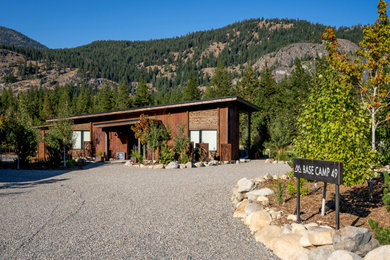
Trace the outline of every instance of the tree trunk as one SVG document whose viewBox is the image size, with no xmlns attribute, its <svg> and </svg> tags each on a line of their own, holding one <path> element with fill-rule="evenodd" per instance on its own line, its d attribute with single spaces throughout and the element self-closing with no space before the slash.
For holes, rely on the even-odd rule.
<svg viewBox="0 0 390 260">
<path fill-rule="evenodd" d="M 372 111 L 371 118 L 372 116 L 371 121 L 372 135 L 372 139 L 371 150 L 374 151 L 376 150 L 376 143 L 375 145 L 376 139 L 375 141 L 376 137 L 375 134 L 376 130 L 375 113 L 373 112 Z"/>
<path fill-rule="evenodd" d="M 20 156 L 18 153 L 17 158 L 17 169 L 21 168 L 20 167 Z"/>
</svg>

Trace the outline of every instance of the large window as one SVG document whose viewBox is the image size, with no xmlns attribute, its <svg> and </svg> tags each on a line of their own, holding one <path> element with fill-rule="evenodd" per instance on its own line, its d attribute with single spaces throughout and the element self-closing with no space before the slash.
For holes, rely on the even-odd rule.
<svg viewBox="0 0 390 260">
<path fill-rule="evenodd" d="M 209 151 L 216 151 L 217 149 L 217 130 L 190 130 L 190 139 L 192 143 L 193 141 L 195 146 L 198 143 L 208 143 L 209 145 Z"/>
<path fill-rule="evenodd" d="M 73 131 L 73 145 L 72 149 L 83 149 L 84 147 L 84 142 L 90 142 L 90 131 Z"/>
</svg>

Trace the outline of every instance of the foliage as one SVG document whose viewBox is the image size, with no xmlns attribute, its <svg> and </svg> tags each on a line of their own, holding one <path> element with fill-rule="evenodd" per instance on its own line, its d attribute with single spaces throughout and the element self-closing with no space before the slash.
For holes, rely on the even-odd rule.
<svg viewBox="0 0 390 260">
<path fill-rule="evenodd" d="M 370 169 L 373 155 L 370 152 L 370 145 L 368 141 L 369 129 L 367 126 L 368 119 L 358 102 L 353 87 L 353 83 L 350 77 L 340 71 L 342 67 L 349 67 L 348 63 L 344 62 L 344 58 L 339 55 L 337 51 L 337 41 L 335 37 L 333 29 L 328 28 L 323 37 L 327 44 L 327 49 L 329 53 L 326 61 L 317 61 L 315 73 L 312 78 L 312 87 L 308 99 L 298 120 L 300 128 L 297 136 L 294 142 L 294 147 L 300 157 L 314 159 L 338 161 L 343 162 L 344 176 L 344 184 L 349 186 L 358 183 L 362 183 L 372 175 Z"/>
<path fill-rule="evenodd" d="M 137 161 L 142 164 L 143 162 L 143 156 L 136 150 L 132 150 L 131 153 L 131 157 L 133 157 L 137 158 Z"/>
<path fill-rule="evenodd" d="M 186 128 L 182 126 L 178 126 L 177 131 L 175 134 L 174 142 L 174 146 L 175 150 L 178 154 L 182 163 L 185 158 L 188 144 L 190 142 L 189 138 L 184 134 L 185 129 Z M 187 157 L 187 162 L 188 160 L 188 155 Z"/>
<path fill-rule="evenodd" d="M 363 39 L 360 43 L 361 49 L 356 52 L 362 58 L 356 60 L 357 65 L 355 70 L 349 72 L 354 75 L 357 79 L 362 101 L 365 108 L 371 118 L 371 138 L 372 136 L 371 147 L 372 151 L 376 151 L 376 130 L 378 126 L 386 121 L 390 120 L 390 112 L 380 116 L 379 112 L 388 106 L 390 94 L 390 74 L 388 69 L 390 65 L 390 23 L 387 14 L 387 4 L 384 0 L 380 0 L 378 4 L 378 18 L 374 24 L 365 26 L 363 32 Z"/>
<path fill-rule="evenodd" d="M 131 126 L 131 128 L 134 133 L 135 138 L 140 139 L 141 144 L 146 144 L 146 139 L 148 134 L 150 130 L 149 120 L 146 118 L 144 114 L 141 114 L 140 117 L 139 122 Z"/>
<path fill-rule="evenodd" d="M 199 92 L 197 81 L 195 77 L 194 73 L 190 73 L 188 81 L 186 86 L 183 91 L 183 101 L 187 101 L 198 100 L 200 99 L 200 90 Z"/>
<path fill-rule="evenodd" d="M 100 149 L 99 151 L 97 151 L 96 155 L 100 157 L 104 156 L 103 155 L 103 153 Z"/>
<path fill-rule="evenodd" d="M 271 152 L 276 151 L 277 153 L 277 160 L 279 160 L 281 153 L 286 146 L 290 144 L 291 140 L 291 139 L 288 127 L 286 127 L 286 121 L 279 117 L 275 119 L 274 119 L 270 127 L 270 141 L 265 143 L 264 145 L 266 148 L 271 150 Z"/>
<path fill-rule="evenodd" d="M 152 96 L 144 80 L 142 79 L 140 79 L 137 89 L 136 95 L 134 97 L 134 106 L 137 107 L 141 107 L 148 106 L 152 104 Z"/>
<path fill-rule="evenodd" d="M 384 194 L 382 200 L 384 203 L 387 211 L 390 213 L 390 173 L 388 172 L 384 172 L 384 182 L 386 186 L 386 187 L 383 192 Z"/>
<path fill-rule="evenodd" d="M 67 161 L 66 164 L 67 168 L 72 168 L 76 165 L 76 161 L 73 159 L 71 159 Z"/>
<path fill-rule="evenodd" d="M 154 120 L 149 120 L 149 131 L 146 132 L 145 139 L 147 145 L 150 150 L 153 151 L 153 161 L 154 159 L 154 151 L 164 143 L 170 139 L 170 134 L 169 132 L 162 123 L 153 121 Z"/>
<path fill-rule="evenodd" d="M 230 96 L 234 94 L 232 83 L 231 75 L 223 65 L 220 61 L 212 78 L 209 86 L 207 87 L 203 97 L 204 99 L 212 98 Z"/>
<path fill-rule="evenodd" d="M 379 226 L 379 222 L 375 221 L 374 221 L 371 219 L 369 219 L 368 222 L 371 228 L 375 235 L 375 237 L 379 242 L 382 245 L 390 244 L 390 229 Z"/>
<path fill-rule="evenodd" d="M 161 149 L 159 155 L 159 161 L 164 164 L 167 164 L 175 159 L 175 150 L 171 147 L 168 146 L 167 142 L 164 142 L 161 147 Z"/>
<path fill-rule="evenodd" d="M 62 156 L 63 156 L 64 152 L 68 151 L 72 148 L 73 142 L 73 132 L 71 127 L 72 123 L 71 121 L 64 119 L 60 119 L 53 124 L 50 128 L 49 132 L 45 137 L 45 142 L 49 157 L 49 163 L 53 166 L 57 166 L 60 164 Z"/>
<path fill-rule="evenodd" d="M 279 179 L 274 183 L 274 184 L 276 200 L 279 205 L 283 204 L 284 200 L 284 196 L 285 186 L 284 182 Z"/>
<path fill-rule="evenodd" d="M 291 177 L 288 183 L 287 192 L 290 196 L 297 196 L 297 178 L 290 176 Z M 308 195 L 309 193 L 309 189 L 306 185 L 306 184 L 308 181 L 306 179 L 300 178 L 300 194 L 304 196 Z"/>
</svg>

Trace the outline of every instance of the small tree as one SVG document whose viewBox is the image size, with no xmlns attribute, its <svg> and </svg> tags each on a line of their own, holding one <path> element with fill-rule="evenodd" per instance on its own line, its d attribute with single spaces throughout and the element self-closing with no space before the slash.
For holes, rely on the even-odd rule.
<svg viewBox="0 0 390 260">
<path fill-rule="evenodd" d="M 152 96 L 144 80 L 142 79 L 141 78 L 138 84 L 136 94 L 134 98 L 134 105 L 135 107 L 139 107 L 148 106 L 152 104 Z"/>
<path fill-rule="evenodd" d="M 73 142 L 73 132 L 71 126 L 72 124 L 70 120 L 64 119 L 60 119 L 53 124 L 50 128 L 49 133 L 45 137 L 45 141 L 46 145 L 49 155 L 49 161 L 55 166 L 59 164 L 61 159 L 61 154 L 63 154 L 63 163 L 66 168 L 66 152 L 72 148 Z"/>
<path fill-rule="evenodd" d="M 387 5 L 389 4 L 382 0 L 380 0 L 378 4 L 378 18 L 374 24 L 365 26 L 363 31 L 364 35 L 363 39 L 360 43 L 361 49 L 356 52 L 363 59 L 357 60 L 358 68 L 356 76 L 358 77 L 358 85 L 360 89 L 361 99 L 363 104 L 371 119 L 371 150 L 376 151 L 376 131 L 379 126 L 386 121 L 390 120 L 390 113 L 381 116 L 380 112 L 389 105 L 390 91 L 390 75 L 389 71 L 390 61 L 390 23 L 387 14 Z M 361 71 L 367 72 L 367 77 L 365 77 L 366 73 L 361 73 Z"/>
<path fill-rule="evenodd" d="M 170 135 L 168 130 L 166 129 L 162 123 L 151 120 L 149 120 L 149 131 L 146 133 L 145 138 L 148 148 L 153 152 L 152 155 L 152 159 L 154 162 L 154 156 L 156 149 L 160 147 L 163 143 L 163 142 L 168 140 L 170 139 Z"/>
<path fill-rule="evenodd" d="M 186 154 L 187 146 L 190 141 L 188 137 L 184 134 L 185 129 L 186 128 L 182 126 L 178 126 L 177 131 L 175 135 L 174 142 L 174 147 L 177 153 L 179 154 L 180 160 L 181 161 L 183 162 L 183 160 Z"/>
<path fill-rule="evenodd" d="M 302 113 L 299 118 L 299 132 L 295 142 L 295 148 L 300 156 L 306 158 L 339 161 L 343 161 L 344 177 L 344 185 L 352 185 L 358 183 L 362 183 L 371 176 L 370 166 L 372 159 L 370 152 L 370 146 L 368 142 L 369 130 L 367 126 L 368 120 L 356 99 L 353 83 L 349 75 L 344 74 L 341 69 L 349 66 L 337 51 L 337 42 L 332 28 L 328 28 L 322 39 L 327 41 L 327 49 L 329 53 L 326 61 L 316 63 L 316 72 L 313 76 L 312 88 Z"/>
</svg>

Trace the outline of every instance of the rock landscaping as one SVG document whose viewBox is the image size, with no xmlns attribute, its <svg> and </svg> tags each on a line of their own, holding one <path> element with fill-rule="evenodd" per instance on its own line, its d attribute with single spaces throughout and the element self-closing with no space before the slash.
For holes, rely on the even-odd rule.
<svg viewBox="0 0 390 260">
<path fill-rule="evenodd" d="M 344 225 L 340 230 L 335 230 L 330 223 L 315 218 L 318 221 L 310 220 L 314 218 L 303 218 L 303 223 L 296 223 L 297 217 L 288 208 L 275 204 L 275 192 L 273 188 L 276 179 L 283 180 L 287 183 L 289 180 L 289 175 L 277 176 L 266 175 L 260 178 L 253 179 L 241 178 L 233 189 L 233 193 L 231 200 L 235 209 L 233 217 L 239 218 L 248 226 L 256 241 L 261 242 L 275 254 L 282 259 L 318 260 L 325 259 L 329 260 L 334 259 L 349 259 L 353 260 L 362 259 L 390 259 L 390 245 L 380 246 L 379 242 L 373 236 L 368 228 L 352 226 L 352 223 L 348 225 Z M 303 206 L 302 211 L 307 211 Z"/>
<path fill-rule="evenodd" d="M 154 164 L 150 161 L 144 161 L 144 163 L 134 163 L 134 162 L 130 160 L 126 160 L 124 166 L 129 167 L 141 168 L 160 169 L 179 169 L 196 168 L 207 167 L 216 166 L 224 164 L 234 164 L 247 163 L 251 161 L 248 159 L 242 159 L 238 160 L 229 162 L 221 162 L 216 160 L 212 160 L 207 162 L 199 162 L 191 163 L 193 162 L 188 162 L 184 164 L 180 163 L 177 161 L 171 161 L 171 162 L 167 164 L 155 163 Z"/>
</svg>

